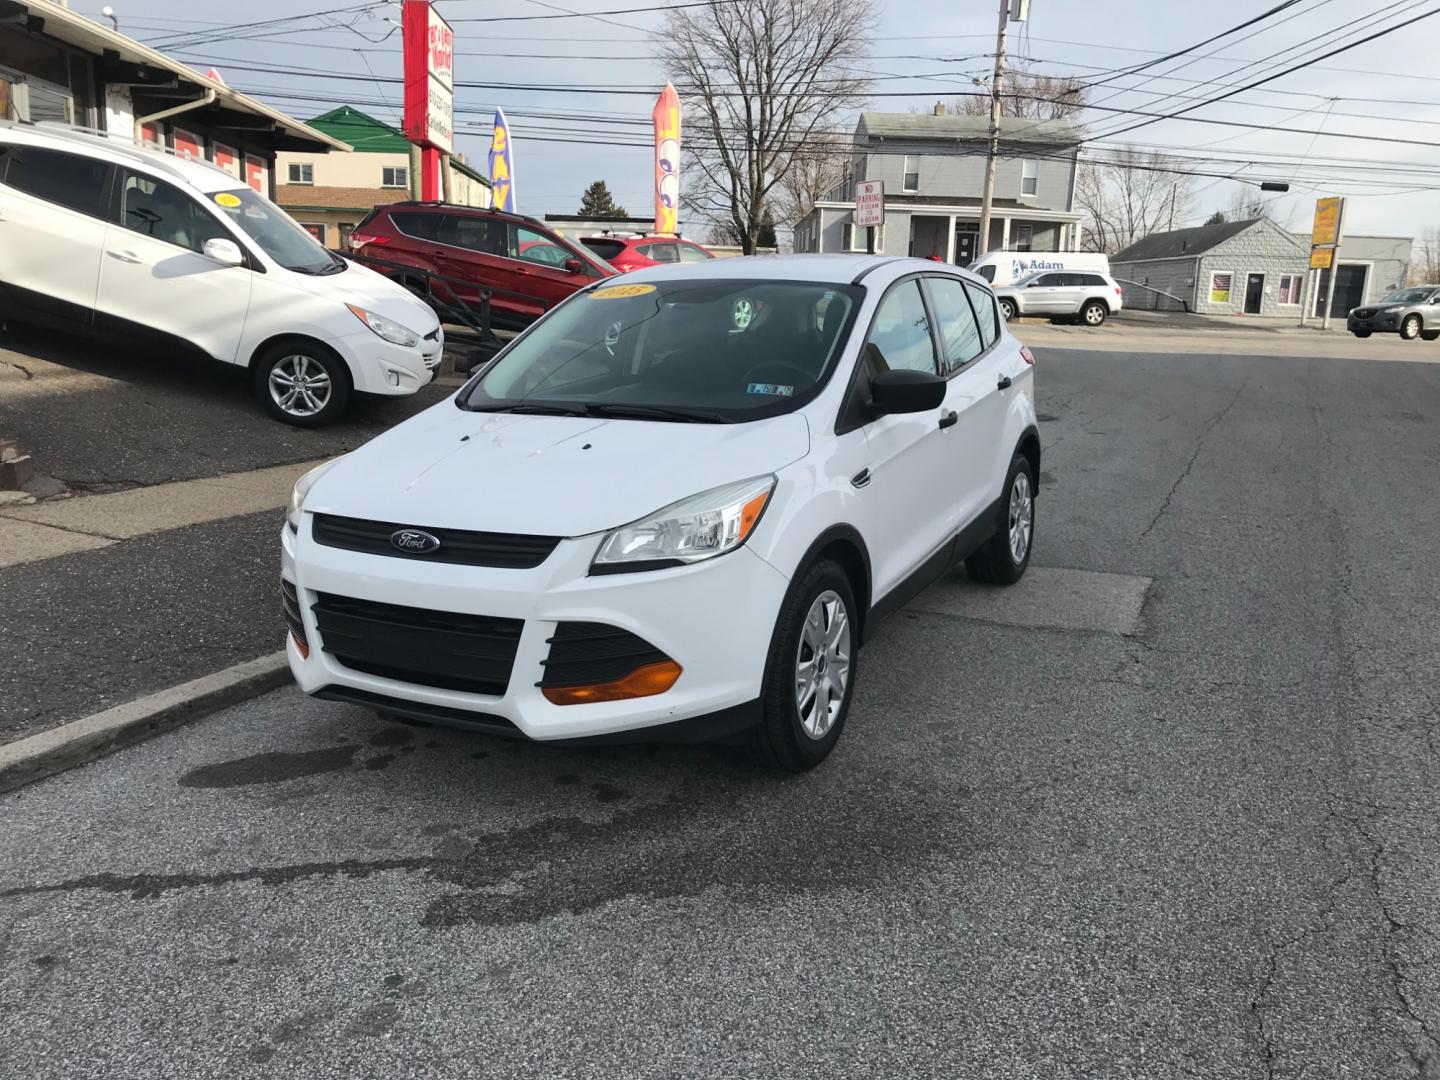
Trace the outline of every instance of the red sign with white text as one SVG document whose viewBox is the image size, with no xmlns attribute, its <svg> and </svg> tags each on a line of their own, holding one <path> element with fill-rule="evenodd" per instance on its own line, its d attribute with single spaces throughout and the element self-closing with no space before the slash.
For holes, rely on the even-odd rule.
<svg viewBox="0 0 1440 1080">
<path fill-rule="evenodd" d="M 454 37 L 451 27 L 434 9 L 429 0 L 404 0 L 402 16 L 405 101 L 403 130 L 406 137 L 419 145 L 450 153 L 453 146 L 453 59 Z"/>
</svg>

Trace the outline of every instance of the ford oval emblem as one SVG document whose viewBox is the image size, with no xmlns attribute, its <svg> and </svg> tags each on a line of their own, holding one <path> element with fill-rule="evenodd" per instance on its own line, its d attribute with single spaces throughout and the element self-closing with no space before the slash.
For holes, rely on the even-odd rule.
<svg viewBox="0 0 1440 1080">
<path fill-rule="evenodd" d="M 390 544 L 399 551 L 410 555 L 428 555 L 438 550 L 441 546 L 439 539 L 430 533 L 421 530 L 408 528 L 399 530 L 391 534 Z"/>
</svg>

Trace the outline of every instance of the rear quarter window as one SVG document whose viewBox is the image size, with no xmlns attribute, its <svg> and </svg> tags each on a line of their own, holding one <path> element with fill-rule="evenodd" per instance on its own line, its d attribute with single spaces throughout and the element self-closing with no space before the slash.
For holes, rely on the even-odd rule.
<svg viewBox="0 0 1440 1080">
<path fill-rule="evenodd" d="M 390 215 L 392 223 L 401 233 L 415 238 L 433 241 L 438 241 L 443 215 L 430 213 L 405 211 L 406 212 L 394 212 Z"/>
<path fill-rule="evenodd" d="M 8 186 L 45 201 L 95 217 L 102 217 L 106 184 L 109 176 L 109 167 L 106 163 L 78 155 L 27 145 L 11 145 L 3 157 L 4 181 Z"/>
</svg>

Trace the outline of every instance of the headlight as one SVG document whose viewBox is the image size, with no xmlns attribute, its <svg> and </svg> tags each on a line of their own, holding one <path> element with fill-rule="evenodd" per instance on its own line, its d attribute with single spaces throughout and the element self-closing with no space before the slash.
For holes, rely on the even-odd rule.
<svg viewBox="0 0 1440 1080">
<path fill-rule="evenodd" d="M 370 312 L 355 305 L 347 305 L 350 311 L 373 332 L 385 340 L 404 347 L 414 347 L 419 341 L 419 334 L 394 321 Z"/>
<path fill-rule="evenodd" d="M 298 532 L 301 511 L 306 497 L 313 486 L 325 472 L 341 459 L 337 458 L 332 461 L 326 462 L 308 471 L 298 478 L 292 489 L 287 508 L 286 519 L 292 531 Z"/>
<path fill-rule="evenodd" d="M 770 475 L 719 487 L 677 502 L 643 519 L 606 534 L 591 565 L 595 573 L 614 573 L 696 562 L 736 549 L 744 543 L 760 518 L 774 490 L 776 478 Z"/>
</svg>

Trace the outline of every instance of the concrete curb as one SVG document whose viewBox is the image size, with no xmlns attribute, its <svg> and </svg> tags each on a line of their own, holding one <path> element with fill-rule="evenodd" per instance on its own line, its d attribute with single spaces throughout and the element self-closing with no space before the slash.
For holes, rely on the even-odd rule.
<svg viewBox="0 0 1440 1080">
<path fill-rule="evenodd" d="M 284 651 L 273 653 L 103 711 L 0 747 L 0 793 L 8 792 L 132 745 L 215 711 L 284 685 L 291 677 Z"/>
</svg>

